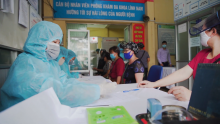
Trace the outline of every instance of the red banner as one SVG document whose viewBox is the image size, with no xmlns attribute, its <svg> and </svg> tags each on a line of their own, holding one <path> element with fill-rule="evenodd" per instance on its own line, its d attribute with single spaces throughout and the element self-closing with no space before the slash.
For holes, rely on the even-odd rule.
<svg viewBox="0 0 220 124">
<path fill-rule="evenodd" d="M 133 42 L 136 43 L 143 43 L 145 46 L 145 33 L 144 24 L 137 23 L 133 23 L 135 24 L 132 24 L 133 34 Z"/>
<path fill-rule="evenodd" d="M 148 1 L 153 1 L 151 0 L 103 0 L 106 1 L 112 1 L 125 2 L 129 2 L 140 3 L 144 3 Z"/>
</svg>

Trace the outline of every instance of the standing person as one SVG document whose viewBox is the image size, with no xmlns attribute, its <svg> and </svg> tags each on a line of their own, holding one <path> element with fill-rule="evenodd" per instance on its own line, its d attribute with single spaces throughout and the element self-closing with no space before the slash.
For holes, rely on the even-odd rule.
<svg viewBox="0 0 220 124">
<path fill-rule="evenodd" d="M 105 65 L 104 56 L 106 52 L 106 50 L 105 49 L 101 49 L 100 53 L 100 57 L 98 63 L 98 69 L 103 69 L 104 65 Z M 103 73 L 99 71 L 95 74 L 100 75 Z M 93 67 L 93 69 L 94 69 L 94 68 Z"/>
<path fill-rule="evenodd" d="M 159 64 L 160 65 L 164 67 L 172 66 L 170 56 L 169 50 L 165 47 L 167 47 L 167 43 L 168 42 L 164 41 L 162 43 L 162 48 L 159 49 L 157 53 L 157 56 Z"/>
<path fill-rule="evenodd" d="M 109 50 L 111 59 L 113 60 L 111 67 L 109 78 L 112 81 L 116 81 L 118 85 L 119 83 L 120 85 L 120 83 L 122 79 L 123 74 L 125 67 L 124 61 L 123 60 L 120 56 L 120 51 L 119 47 L 115 46 L 111 47 Z"/>
<path fill-rule="evenodd" d="M 150 60 L 150 56 L 149 56 L 148 52 L 143 49 L 144 48 L 144 44 L 143 43 L 139 43 L 137 44 L 139 49 L 139 50 L 137 54 L 136 55 L 141 61 L 144 66 L 145 70 L 144 68 L 145 72 L 144 73 L 144 78 L 142 79 L 147 80 L 148 72 L 148 64 Z"/>
<path fill-rule="evenodd" d="M 220 15 L 220 11 L 217 11 L 219 12 L 213 14 L 206 19 L 197 24 L 189 30 L 189 33 L 193 36 L 200 34 L 200 41 L 202 45 L 206 47 L 211 47 L 201 51 L 193 58 L 191 62 L 187 65 L 181 69 L 178 70 L 166 77 L 162 79 L 155 82 L 143 81 L 138 85 L 139 87 L 144 88 L 149 88 L 166 86 L 177 83 L 181 82 L 188 79 L 192 76 L 193 76 L 194 80 L 196 75 L 198 64 L 201 63 L 219 63 L 220 55 L 220 18 L 219 20 Z M 178 86 L 170 89 L 168 93 L 173 94 L 176 98 L 177 99 L 181 101 L 189 101 L 191 96 L 192 91 L 191 91 L 186 88 L 182 86 Z M 208 81 L 206 85 L 210 85 Z"/>
<path fill-rule="evenodd" d="M 138 45 L 133 42 L 129 42 L 125 44 L 121 44 L 120 47 L 123 48 L 124 52 L 124 56 L 126 60 L 127 58 L 129 61 L 126 65 L 124 75 L 125 82 L 126 84 L 131 83 L 139 83 L 143 80 L 144 72 L 144 67 L 140 59 L 137 58 L 135 54 L 137 54 L 138 50 Z"/>
<path fill-rule="evenodd" d="M 95 70 L 102 72 L 102 74 L 101 75 L 106 78 L 108 78 L 110 72 L 110 68 L 112 63 L 110 56 L 110 55 L 107 51 L 104 56 L 104 60 L 106 63 L 103 68 L 103 69 L 92 68 Z"/>
</svg>

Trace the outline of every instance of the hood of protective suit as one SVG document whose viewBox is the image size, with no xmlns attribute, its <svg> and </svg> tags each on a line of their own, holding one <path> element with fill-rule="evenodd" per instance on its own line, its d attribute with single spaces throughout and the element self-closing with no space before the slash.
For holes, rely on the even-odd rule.
<svg viewBox="0 0 220 124">
<path fill-rule="evenodd" d="M 68 55 L 65 59 L 65 63 L 68 65 L 69 62 L 73 57 L 76 57 L 76 55 L 73 51 L 68 49 Z M 75 59 L 76 59 L 77 58 L 75 58 Z"/>
<path fill-rule="evenodd" d="M 62 47 L 60 47 L 60 51 L 59 56 L 55 59 L 58 63 L 60 59 L 61 58 L 63 57 L 67 58 L 68 54 L 68 50 L 66 48 Z"/>
<path fill-rule="evenodd" d="M 57 39 L 61 40 L 60 41 L 61 44 L 62 42 L 63 34 L 61 28 L 57 24 L 50 22 L 46 21 L 42 21 L 38 23 L 31 28 L 28 34 L 28 36 L 23 48 L 23 49 L 26 53 L 30 53 L 31 54 L 37 58 L 38 58 L 44 61 L 48 61 L 46 56 L 46 52 L 47 45 L 48 43 L 53 41 Z"/>
</svg>

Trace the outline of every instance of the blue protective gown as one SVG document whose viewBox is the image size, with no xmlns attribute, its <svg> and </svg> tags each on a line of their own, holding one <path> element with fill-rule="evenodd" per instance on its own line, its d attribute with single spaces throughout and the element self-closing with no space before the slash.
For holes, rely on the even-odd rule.
<svg viewBox="0 0 220 124">
<path fill-rule="evenodd" d="M 12 106 L 18 103 L 51 87 L 53 88 L 62 104 L 67 105 L 71 107 L 75 107 L 92 103 L 100 97 L 100 89 L 98 85 L 92 84 L 88 84 L 80 82 L 73 78 L 68 79 L 66 74 L 60 68 L 58 63 L 54 60 L 48 60 L 46 56 L 46 51 L 47 43 L 51 42 L 54 40 L 58 39 L 62 42 L 63 33 L 59 26 L 51 22 L 42 21 L 33 26 L 28 33 L 28 37 L 25 43 L 23 48 L 24 52 L 19 55 L 12 65 L 10 69 L 9 74 L 1 90 L 1 100 L 0 109 L 3 110 Z"/>
<path fill-rule="evenodd" d="M 66 58 L 65 56 L 65 63 L 64 61 L 63 65 L 59 66 L 62 68 L 60 69 L 67 73 L 69 79 L 70 78 L 79 78 L 79 72 L 70 72 L 69 67 L 69 61 L 74 57 L 76 57 L 76 54 L 71 50 L 67 49 L 69 50 L 66 49 L 66 50 L 68 54 Z M 74 62 L 75 61 L 78 59 L 75 58 Z"/>
</svg>

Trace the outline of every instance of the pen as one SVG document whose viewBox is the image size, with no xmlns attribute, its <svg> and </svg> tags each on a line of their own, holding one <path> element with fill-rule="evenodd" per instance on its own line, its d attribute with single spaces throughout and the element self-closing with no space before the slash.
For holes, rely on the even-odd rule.
<svg viewBox="0 0 220 124">
<path fill-rule="evenodd" d="M 122 92 L 125 93 L 133 91 L 138 91 L 140 89 L 134 89 L 130 90 L 126 90 Z"/>
</svg>

